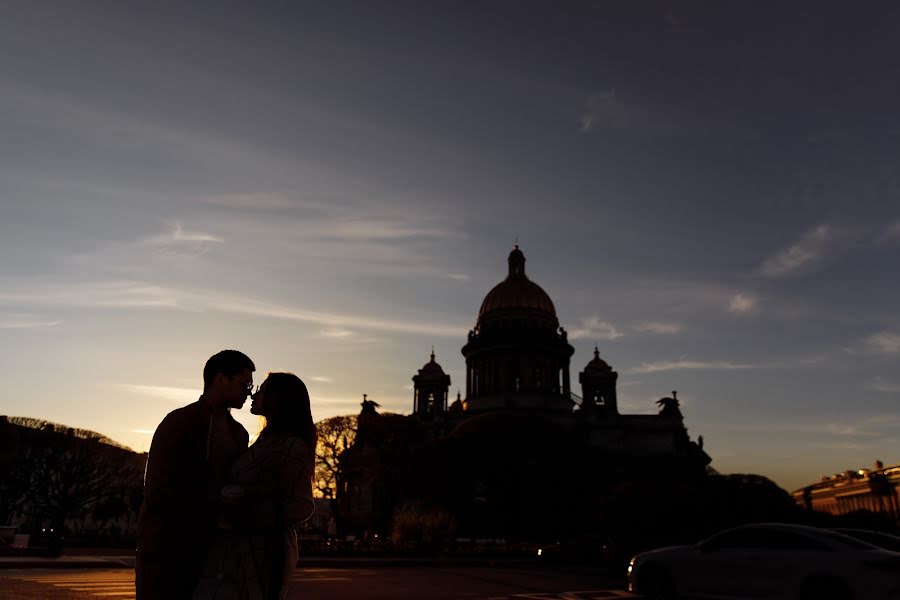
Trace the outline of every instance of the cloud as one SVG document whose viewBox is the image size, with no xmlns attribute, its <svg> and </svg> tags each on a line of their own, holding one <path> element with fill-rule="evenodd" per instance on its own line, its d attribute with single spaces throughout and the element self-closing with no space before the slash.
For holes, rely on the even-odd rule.
<svg viewBox="0 0 900 600">
<path fill-rule="evenodd" d="M 149 385 L 121 384 L 110 384 L 115 388 L 129 393 L 146 396 L 174 403 L 183 404 L 196 401 L 200 394 L 200 390 L 193 388 L 189 388 Z"/>
<path fill-rule="evenodd" d="M 206 242 L 221 243 L 225 241 L 220 237 L 197 231 L 186 231 L 179 222 L 175 222 L 172 233 L 172 239 L 179 242 L 183 241 L 190 242 Z"/>
<path fill-rule="evenodd" d="M 642 332 L 665 335 L 666 334 L 673 334 L 681 332 L 683 330 L 683 326 L 679 323 L 652 321 L 646 321 L 638 324 L 634 327 L 637 331 Z"/>
<path fill-rule="evenodd" d="M 451 235 L 449 231 L 441 228 L 433 227 L 423 227 L 418 225 L 390 219 L 373 220 L 369 219 L 346 219 L 333 224 L 330 234 L 341 239 L 350 240 L 401 240 L 413 238 L 445 238 Z"/>
<path fill-rule="evenodd" d="M 580 128 L 582 133 L 589 133 L 596 125 L 607 124 L 616 124 L 620 121 L 616 116 L 616 91 L 615 88 L 596 94 L 590 96 L 586 99 L 584 109 L 580 118 Z"/>
<path fill-rule="evenodd" d="M 160 308 L 176 308 L 179 304 L 179 295 L 175 290 L 142 282 L 128 281 L 103 281 L 90 283 L 34 284 L 24 288 L 17 288 L 11 285 L 0 286 L 0 303 L 18 305 L 41 306 L 56 306 L 86 308 L 132 308 L 137 309 Z"/>
<path fill-rule="evenodd" d="M 335 328 L 336 329 L 331 329 L 323 330 L 319 332 L 322 336 L 330 338 L 347 338 L 351 337 L 356 334 L 351 330 Z"/>
<path fill-rule="evenodd" d="M 130 432 L 145 435 L 151 435 L 155 433 L 155 429 L 131 429 Z"/>
<path fill-rule="evenodd" d="M 254 192 L 250 193 L 241 193 L 223 194 L 200 197 L 198 201 L 204 204 L 216 206 L 223 208 L 243 211 L 252 210 L 277 211 L 305 207 L 321 208 L 321 205 L 303 203 L 293 200 L 284 194 L 272 192 Z"/>
<path fill-rule="evenodd" d="M 621 392 L 618 396 L 618 404 L 620 411 L 626 414 L 658 414 L 660 409 L 656 403 L 660 396 L 654 396 L 634 397 Z"/>
<path fill-rule="evenodd" d="M 22 313 L 12 313 L 4 316 L 0 316 L 0 329 L 18 329 L 54 327 L 62 322 L 58 320 L 49 321 L 39 319 L 30 314 Z"/>
<path fill-rule="evenodd" d="M 788 275 L 818 260 L 824 254 L 827 244 L 834 239 L 834 233 L 828 225 L 819 225 L 805 235 L 793 245 L 764 261 L 760 268 L 763 275 L 770 277 L 779 277 Z"/>
<path fill-rule="evenodd" d="M 307 378 L 310 380 L 322 383 L 329 383 L 333 381 L 331 378 L 323 376 L 311 376 Z"/>
<path fill-rule="evenodd" d="M 570 331 L 569 336 L 573 339 L 591 338 L 593 339 L 614 340 L 625 335 L 621 333 L 612 324 L 601 320 L 596 316 L 586 317 L 581 319 L 581 327 L 575 328 Z"/>
<path fill-rule="evenodd" d="M 327 313 L 303 308 L 277 304 L 251 298 L 230 296 L 207 292 L 190 292 L 185 297 L 204 309 L 291 321 L 312 322 L 329 328 L 325 330 L 334 333 L 355 328 L 398 333 L 423 334 L 459 338 L 465 336 L 469 328 L 465 326 L 446 325 L 430 322 L 401 321 L 361 315 Z M 333 337 L 346 336 L 342 334 Z"/>
<path fill-rule="evenodd" d="M 446 276 L 447 278 L 463 283 L 469 281 L 470 277 L 469 275 L 458 273 L 447 273 Z"/>
<path fill-rule="evenodd" d="M 885 243 L 900 239 L 900 221 L 895 221 L 884 228 L 880 235 L 876 239 L 876 244 Z"/>
<path fill-rule="evenodd" d="M 637 385 L 641 385 L 644 383 L 639 380 L 620 380 L 616 383 L 618 387 L 624 387 Z"/>
<path fill-rule="evenodd" d="M 894 435 L 895 429 L 900 422 L 900 415 L 884 414 L 870 417 L 849 423 L 834 422 L 824 423 L 773 423 L 759 424 L 737 423 L 706 423 L 701 426 L 707 429 L 719 429 L 727 431 L 739 431 L 769 433 L 777 432 L 782 433 L 796 434 L 801 433 L 827 436 L 867 438 L 877 438 Z"/>
<path fill-rule="evenodd" d="M 154 235 L 140 239 L 129 245 L 134 248 L 139 249 L 150 247 L 166 249 L 170 255 L 176 255 L 199 256 L 208 252 L 212 245 L 224 243 L 224 239 L 219 236 L 196 230 L 186 230 L 179 221 L 172 221 L 169 230 L 161 234 Z M 129 244 L 124 244 L 122 249 L 127 251 Z"/>
<path fill-rule="evenodd" d="M 869 351 L 877 354 L 888 355 L 893 355 L 900 352 L 900 335 L 888 331 L 884 331 L 872 335 L 866 338 L 863 343 Z"/>
<path fill-rule="evenodd" d="M 900 383 L 896 383 L 878 375 L 867 383 L 868 388 L 879 392 L 892 393 L 900 392 Z"/>
<path fill-rule="evenodd" d="M 680 360 L 678 361 L 661 361 L 649 363 L 643 363 L 637 367 L 625 370 L 626 373 L 635 374 L 641 374 L 680 370 L 739 370 L 760 368 L 759 365 L 739 363 L 735 363 L 724 361 L 700 361 Z"/>
<path fill-rule="evenodd" d="M 159 286 L 142 282 L 128 281 L 104 281 L 91 283 L 71 283 L 41 284 L 17 288 L 10 285 L 0 285 L 0 304 L 81 308 L 160 309 L 191 311 L 214 311 L 281 320 L 315 323 L 325 328 L 323 334 L 334 338 L 349 337 L 358 329 L 408 334 L 421 334 L 461 339 L 470 330 L 467 326 L 436 323 L 431 320 L 418 321 L 383 319 L 376 316 L 332 313 L 274 303 L 256 298 L 230 295 L 208 290 L 193 290 Z M 359 341 L 373 341 L 375 338 L 364 338 Z"/>
<path fill-rule="evenodd" d="M 728 310 L 733 313 L 740 314 L 747 314 L 755 312 L 757 310 L 758 302 L 757 298 L 747 294 L 741 293 L 737 293 L 731 297 L 728 303 Z"/>
</svg>

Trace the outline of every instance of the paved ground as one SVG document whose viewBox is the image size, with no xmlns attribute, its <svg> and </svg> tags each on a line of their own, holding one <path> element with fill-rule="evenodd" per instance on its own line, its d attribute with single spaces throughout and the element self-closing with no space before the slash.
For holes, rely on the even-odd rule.
<svg viewBox="0 0 900 600">
<path fill-rule="evenodd" d="M 354 598 L 398 600 L 427 598 L 437 600 L 494 600 L 515 598 L 541 600 L 560 599 L 573 600 L 631 598 L 636 597 L 623 591 L 620 583 L 613 578 L 581 569 L 533 569 L 502 567 L 403 567 L 372 569 L 311 567 L 298 570 L 292 578 L 289 600 L 311 600 L 341 598 Z M 133 573 L 130 569 L 77 569 L 35 570 L 24 569 L 0 571 L 0 597 L 4 600 L 134 600 Z"/>
</svg>

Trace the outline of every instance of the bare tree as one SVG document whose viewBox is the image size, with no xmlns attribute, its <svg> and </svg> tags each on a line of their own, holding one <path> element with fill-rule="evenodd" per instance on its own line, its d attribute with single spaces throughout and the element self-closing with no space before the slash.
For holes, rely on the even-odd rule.
<svg viewBox="0 0 900 600">
<path fill-rule="evenodd" d="M 357 430 L 357 417 L 352 415 L 330 417 L 315 424 L 318 435 L 314 483 L 316 493 L 321 497 L 332 498 L 336 497 L 338 475 L 340 471 L 340 455 L 354 443 Z"/>
<path fill-rule="evenodd" d="M 30 517 L 33 524 L 47 523 L 58 535 L 67 520 L 88 518 L 100 522 L 113 518 L 114 507 L 132 503 L 131 499 L 140 488 L 143 468 L 146 457 L 93 432 L 65 427 L 54 423 L 32 419 L 10 418 L 7 423 L 17 429 L 18 439 L 15 458 L 10 468 L 10 476 L 0 488 L 4 500 L 0 505 L 8 512 Z"/>
</svg>

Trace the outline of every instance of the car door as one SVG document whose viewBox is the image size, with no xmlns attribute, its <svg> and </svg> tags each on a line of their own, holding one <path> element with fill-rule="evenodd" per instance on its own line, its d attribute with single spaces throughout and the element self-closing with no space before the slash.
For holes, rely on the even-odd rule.
<svg viewBox="0 0 900 600">
<path fill-rule="evenodd" d="M 766 598 L 775 597 L 795 587 L 809 571 L 826 562 L 831 549 L 828 545 L 801 532 L 774 528 L 760 532 L 759 543 L 758 577 L 751 587 L 755 591 L 756 597 Z"/>
<path fill-rule="evenodd" d="M 679 593 L 685 596 L 703 598 L 752 598 L 751 580 L 757 570 L 752 561 L 752 554 L 757 552 L 758 535 L 753 528 L 740 528 L 723 532 L 698 545 L 696 559 L 682 569 L 682 575 L 679 579 Z"/>
<path fill-rule="evenodd" d="M 715 565 L 721 581 L 712 597 L 761 599 L 782 597 L 786 591 L 792 589 L 813 564 L 822 559 L 822 553 L 830 551 L 828 546 L 801 533 L 778 527 L 755 526 L 743 530 L 743 534 L 730 540 L 730 545 L 719 550 Z"/>
</svg>

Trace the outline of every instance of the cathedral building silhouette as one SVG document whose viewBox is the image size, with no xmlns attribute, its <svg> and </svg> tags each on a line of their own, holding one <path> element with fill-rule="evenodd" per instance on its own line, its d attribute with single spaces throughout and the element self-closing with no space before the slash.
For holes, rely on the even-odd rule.
<svg viewBox="0 0 900 600">
<path fill-rule="evenodd" d="M 583 490 L 558 491 L 550 501 L 566 511 L 572 494 L 583 493 L 597 499 L 636 470 L 661 467 L 687 475 L 701 475 L 711 460 L 700 444 L 689 439 L 675 393 L 658 401 L 659 414 L 626 415 L 619 412 L 616 388 L 618 373 L 600 357 L 598 348 L 579 374 L 580 395 L 571 391 L 570 364 L 574 352 L 549 295 L 526 275 L 524 252 L 517 246 L 509 253 L 507 277 L 486 293 L 475 324 L 461 350 L 466 362 L 465 395 L 449 402 L 450 378 L 436 361 L 433 350 L 429 360 L 412 379 L 415 386 L 411 416 L 379 415 L 369 401 L 364 401 L 355 444 L 343 454 L 336 501 L 344 521 L 366 529 L 386 527 L 392 513 L 406 506 L 436 505 L 459 515 L 477 535 L 492 529 L 504 535 L 512 531 L 527 532 L 520 523 L 506 521 L 506 528 L 487 522 L 492 511 L 475 505 L 495 503 L 494 510 L 508 514 L 521 501 L 514 491 L 534 487 L 528 483 L 547 476 L 552 479 L 585 478 L 588 482 Z"/>
</svg>

